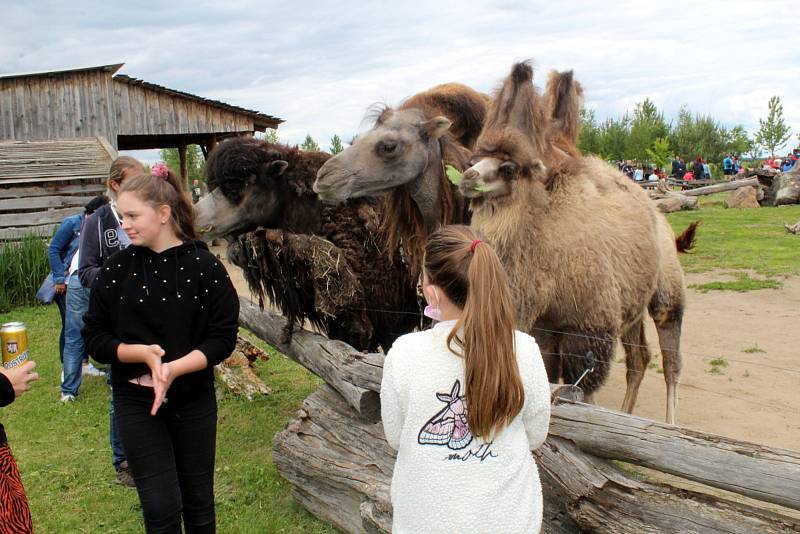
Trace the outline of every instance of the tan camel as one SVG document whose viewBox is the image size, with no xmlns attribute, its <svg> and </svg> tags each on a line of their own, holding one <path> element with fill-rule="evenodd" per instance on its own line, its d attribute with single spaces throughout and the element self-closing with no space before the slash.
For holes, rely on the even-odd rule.
<svg viewBox="0 0 800 534">
<path fill-rule="evenodd" d="M 594 369 L 581 383 L 589 398 L 607 377 L 618 337 L 625 344 L 629 383 L 622 409 L 631 412 L 650 355 L 644 334 L 644 313 L 649 310 L 658 327 L 667 387 L 667 422 L 675 422 L 680 361 L 679 343 L 683 304 L 683 274 L 677 259 L 676 240 L 668 224 L 641 189 L 603 161 L 592 157 L 576 158 L 577 114 L 580 90 L 569 77 L 551 77 L 546 100 L 539 95 L 532 84 L 532 69 L 526 62 L 515 65 L 492 103 L 472 161 L 474 165 L 464 173 L 459 190 L 471 200 L 472 223 L 497 249 L 516 290 L 517 313 L 522 327 L 533 333 L 542 348 L 550 377 L 563 377 L 566 383 L 576 380 L 588 366 L 583 356 L 592 351 Z M 694 230 L 692 226 L 678 243 L 684 248 L 691 243 Z"/>
</svg>

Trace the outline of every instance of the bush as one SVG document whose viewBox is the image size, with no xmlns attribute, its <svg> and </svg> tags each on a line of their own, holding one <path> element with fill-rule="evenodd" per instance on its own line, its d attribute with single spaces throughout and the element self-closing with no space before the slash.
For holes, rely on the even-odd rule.
<svg viewBox="0 0 800 534">
<path fill-rule="evenodd" d="M 40 285 L 49 272 L 49 266 L 46 242 L 40 237 L 31 235 L 18 242 L 12 242 L 0 243 L 0 282 L 4 288 L 0 295 L 0 312 L 5 312 L 16 306 L 28 305 L 36 303 L 35 295 Z"/>
</svg>

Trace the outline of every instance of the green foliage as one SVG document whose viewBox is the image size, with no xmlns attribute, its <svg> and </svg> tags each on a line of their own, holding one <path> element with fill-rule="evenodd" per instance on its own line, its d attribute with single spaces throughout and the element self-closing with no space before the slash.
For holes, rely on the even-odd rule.
<svg viewBox="0 0 800 534">
<path fill-rule="evenodd" d="M 758 142 L 766 148 L 770 155 L 775 156 L 776 149 L 782 147 L 790 137 L 790 130 L 783 117 L 783 108 L 779 96 L 772 96 L 768 103 L 768 115 L 766 119 L 759 119 L 760 127 L 756 135 Z"/>
<path fill-rule="evenodd" d="M 36 304 L 35 294 L 50 270 L 47 252 L 47 244 L 41 237 L 30 235 L 18 242 L 0 242 L 0 282 L 4 288 L 0 294 L 0 312 L 5 312 L 16 306 Z"/>
<path fill-rule="evenodd" d="M 604 156 L 601 152 L 601 133 L 596 122 L 595 111 L 581 107 L 580 114 L 581 127 L 577 145 L 579 149 L 582 153 Z"/>
<path fill-rule="evenodd" d="M 729 366 L 729 363 L 723 357 L 713 358 L 710 362 L 711 367 L 709 371 L 712 374 L 723 374 L 723 369 Z"/>
<path fill-rule="evenodd" d="M 658 111 L 654 103 L 646 98 L 643 102 L 636 104 L 630 125 L 629 138 L 625 149 L 626 159 L 632 159 L 642 163 L 651 159 L 647 152 L 652 149 L 657 139 L 665 139 L 669 132 L 669 128 L 664 119 L 663 114 Z"/>
<path fill-rule="evenodd" d="M 457 186 L 460 185 L 462 178 L 462 173 L 455 168 L 451 165 L 446 165 L 445 169 L 446 171 L 446 175 L 448 179 L 452 184 Z"/>
<path fill-rule="evenodd" d="M 110 392 L 104 378 L 84 378 L 77 401 L 68 405 L 59 402 L 59 382 L 58 335 L 60 320 L 56 306 L 15 308 L 10 314 L 0 314 L 0 323 L 19 319 L 27 324 L 32 358 L 41 377 L 30 391 L 2 410 L 2 418 L 29 498 L 35 531 L 45 533 L 119 533 L 144 532 L 137 492 L 115 483 L 108 440 L 108 411 Z M 288 483 L 279 474 L 272 461 L 271 440 L 296 414 L 303 401 L 322 381 L 275 350 L 270 350 L 269 362 L 256 361 L 254 370 L 273 390 L 272 395 L 255 397 L 252 402 L 224 391 L 219 397 L 215 489 L 218 532 L 247 534 L 274 533 L 333 534 L 336 530 L 313 517 L 295 502 Z M 250 339 L 264 349 L 264 343 Z"/>
<path fill-rule="evenodd" d="M 267 129 L 263 137 L 264 140 L 274 144 L 279 144 L 280 142 L 278 136 L 277 129 Z"/>
<path fill-rule="evenodd" d="M 662 169 L 666 169 L 672 159 L 672 155 L 668 141 L 665 136 L 655 139 L 652 147 L 646 150 L 646 155 L 647 159 L 655 163 L 658 168 Z"/>
<path fill-rule="evenodd" d="M 742 352 L 749 354 L 763 353 L 767 352 L 759 348 L 757 343 L 754 344 L 754 345 L 743 350 Z"/>
<path fill-rule="evenodd" d="M 330 145 L 330 153 L 334 155 L 338 154 L 344 150 L 341 140 L 338 135 L 334 134 L 335 135 L 331 138 Z"/>
<path fill-rule="evenodd" d="M 724 139 L 724 152 L 729 153 L 736 156 L 740 156 L 748 152 L 753 142 L 742 125 L 738 125 L 728 130 L 723 129 Z"/>
<path fill-rule="evenodd" d="M 684 105 L 679 111 L 678 118 L 670 133 L 669 138 L 670 145 L 674 152 L 684 157 L 688 163 L 699 156 L 711 160 L 718 160 L 722 158 L 726 147 L 725 140 L 726 134 L 724 128 L 717 123 L 711 116 L 692 115 Z"/>
<path fill-rule="evenodd" d="M 603 158 L 620 160 L 627 159 L 628 153 L 627 149 L 630 132 L 630 119 L 626 113 L 622 118 L 618 119 L 608 118 L 599 126 L 600 136 L 600 153 Z"/>
<path fill-rule="evenodd" d="M 320 147 L 308 133 L 301 147 L 305 151 L 319 151 Z"/>
<path fill-rule="evenodd" d="M 204 182 L 204 173 L 203 173 L 205 162 L 201 149 L 199 145 L 188 145 L 186 152 L 188 179 L 188 184 L 196 179 Z M 176 148 L 160 149 L 160 157 L 167 165 L 170 170 L 180 177 L 180 163 L 179 150 Z"/>
<path fill-rule="evenodd" d="M 732 281 L 717 281 L 701 284 L 697 284 L 689 286 L 704 293 L 713 290 L 717 290 L 741 292 L 764 289 L 779 289 L 783 287 L 783 282 L 770 278 L 763 279 L 755 278 L 751 278 L 749 274 L 745 272 L 740 272 L 735 275 L 736 279 Z"/>
</svg>

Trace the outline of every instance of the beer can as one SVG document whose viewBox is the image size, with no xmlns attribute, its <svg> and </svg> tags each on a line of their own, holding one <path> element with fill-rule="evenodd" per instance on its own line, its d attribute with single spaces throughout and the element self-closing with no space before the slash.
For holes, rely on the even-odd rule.
<svg viewBox="0 0 800 534">
<path fill-rule="evenodd" d="M 26 325 L 21 322 L 11 322 L 3 324 L 0 328 L 0 340 L 2 340 L 2 355 L 3 367 L 9 369 L 20 365 L 29 359 L 29 351 Z"/>
</svg>

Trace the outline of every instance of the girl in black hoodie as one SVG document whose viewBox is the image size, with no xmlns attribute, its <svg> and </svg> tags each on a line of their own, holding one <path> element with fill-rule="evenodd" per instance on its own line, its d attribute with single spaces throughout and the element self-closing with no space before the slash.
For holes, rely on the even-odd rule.
<svg viewBox="0 0 800 534">
<path fill-rule="evenodd" d="M 235 345 L 238 317 L 238 299 L 224 267 L 195 236 L 192 207 L 181 181 L 164 166 L 154 165 L 153 175 L 142 174 L 125 180 L 119 191 L 117 204 L 122 216 L 122 227 L 133 244 L 106 260 L 93 287 L 84 329 L 88 351 L 100 362 L 112 364 L 113 397 L 117 426 L 138 491 L 147 533 L 181 533 L 181 518 L 187 533 L 215 532 L 213 481 L 216 435 L 216 403 L 213 384 L 213 366 L 231 354 Z"/>
</svg>

